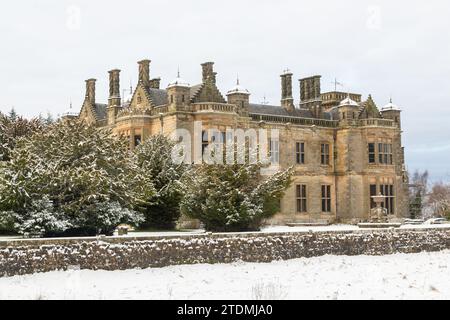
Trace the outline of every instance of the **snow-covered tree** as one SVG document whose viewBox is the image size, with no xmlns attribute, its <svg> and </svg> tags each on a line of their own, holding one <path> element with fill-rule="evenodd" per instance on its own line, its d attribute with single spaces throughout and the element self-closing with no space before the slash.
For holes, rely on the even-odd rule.
<svg viewBox="0 0 450 320">
<path fill-rule="evenodd" d="M 99 233 L 110 234 L 117 225 L 124 222 L 136 224 L 143 221 L 142 215 L 130 209 L 143 204 L 154 195 L 154 189 L 150 180 L 140 174 L 138 168 L 131 159 L 131 154 L 127 151 L 128 143 L 126 139 L 113 136 L 109 130 L 102 130 L 77 121 L 64 122 L 60 121 L 50 126 L 45 130 L 26 139 L 19 140 L 0 177 L 0 207 L 3 217 L 8 216 L 13 212 L 16 226 L 27 225 L 16 229 L 24 233 L 33 230 L 41 230 L 40 234 L 56 234 L 62 231 L 72 235 L 87 235 Z M 45 206 L 40 200 L 47 199 Z"/>
<path fill-rule="evenodd" d="M 41 131 L 43 128 L 44 123 L 38 119 L 34 119 L 28 120 L 24 118 L 17 115 L 13 109 L 8 115 L 4 115 L 0 112 L 0 161 L 7 161 L 9 157 L 11 151 L 14 147 L 18 139 L 25 137 L 31 136 L 34 132 Z"/>
<path fill-rule="evenodd" d="M 225 165 L 215 164 L 203 164 L 189 172 L 183 180 L 183 191 L 184 195 L 181 205 L 181 210 L 187 217 L 200 220 L 208 231 L 228 232 L 252 230 L 258 230 L 264 220 L 271 217 L 279 211 L 279 202 L 290 183 L 293 172 L 292 168 L 279 172 L 267 177 L 261 175 L 262 164 Z"/>
<path fill-rule="evenodd" d="M 173 163 L 172 153 L 175 143 L 168 138 L 162 135 L 157 135 L 149 138 L 135 149 L 135 160 L 143 176 L 152 181 L 156 190 L 155 196 L 148 200 L 147 204 L 142 205 L 139 209 L 145 216 L 146 220 L 141 226 L 146 228 L 173 229 L 180 216 L 180 203 L 182 196 L 180 185 L 180 180 L 187 169 L 186 165 Z"/>
</svg>

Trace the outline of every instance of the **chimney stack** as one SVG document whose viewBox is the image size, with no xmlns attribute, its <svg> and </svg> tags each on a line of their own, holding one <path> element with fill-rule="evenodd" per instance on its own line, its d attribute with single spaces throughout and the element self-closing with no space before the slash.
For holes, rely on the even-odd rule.
<svg viewBox="0 0 450 320">
<path fill-rule="evenodd" d="M 321 96 L 321 75 L 317 75 L 311 77 L 300 79 L 300 94 L 301 98 L 300 107 L 305 109 L 309 109 L 313 113 L 314 117 L 319 118 L 323 118 L 323 112 Z"/>
<path fill-rule="evenodd" d="M 138 62 L 139 66 L 139 83 L 143 83 L 142 84 L 146 89 L 150 88 L 150 65 L 151 61 L 149 60 L 143 60 Z"/>
<path fill-rule="evenodd" d="M 294 101 L 292 93 L 292 78 L 293 74 L 288 71 L 285 72 L 285 73 L 281 75 L 281 83 L 282 95 L 281 104 L 283 108 L 290 112 L 294 111 L 295 107 L 294 105 Z"/>
<path fill-rule="evenodd" d="M 86 99 L 92 104 L 90 105 L 95 105 L 96 97 L 95 98 L 96 92 L 96 79 L 90 79 L 86 80 Z"/>
<path fill-rule="evenodd" d="M 115 69 L 110 71 L 109 72 L 110 81 L 109 94 L 109 106 L 120 106 L 121 104 L 120 89 L 120 74 L 121 70 Z"/>
<path fill-rule="evenodd" d="M 207 81 L 207 80 L 211 80 L 215 85 L 216 82 L 216 77 L 217 73 L 215 73 L 213 68 L 214 64 L 214 62 L 206 62 L 201 65 L 202 67 L 202 79 L 203 83 Z"/>
<path fill-rule="evenodd" d="M 161 78 L 155 78 L 151 80 L 150 81 L 150 88 L 156 89 L 160 89 L 160 86 Z"/>
<path fill-rule="evenodd" d="M 320 75 L 316 75 L 311 77 L 300 79 L 300 90 L 301 102 L 307 102 L 311 100 L 319 100 L 321 97 L 321 77 Z"/>
</svg>

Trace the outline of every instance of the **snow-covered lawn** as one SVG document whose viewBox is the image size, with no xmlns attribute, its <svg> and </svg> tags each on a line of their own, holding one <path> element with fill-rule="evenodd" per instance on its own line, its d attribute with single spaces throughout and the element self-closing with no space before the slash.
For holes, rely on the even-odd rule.
<svg viewBox="0 0 450 320">
<path fill-rule="evenodd" d="M 383 256 L 330 256 L 274 262 L 269 264 L 239 263 L 227 265 L 203 265 L 175 266 L 158 269 L 134 270 L 109 272 L 105 271 L 78 271 L 56 272 L 6 278 L 0 278 L 0 299 L 185 299 L 368 299 L 450 299 L 450 250 L 436 253 L 402 254 Z"/>
</svg>

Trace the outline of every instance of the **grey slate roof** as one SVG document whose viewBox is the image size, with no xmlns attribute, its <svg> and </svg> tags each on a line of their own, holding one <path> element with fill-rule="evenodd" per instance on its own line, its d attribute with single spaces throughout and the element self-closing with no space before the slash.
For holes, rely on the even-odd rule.
<svg viewBox="0 0 450 320">
<path fill-rule="evenodd" d="M 283 107 L 279 106 L 268 105 L 258 104 L 250 104 L 249 107 L 249 113 L 252 114 L 276 115 L 281 116 L 287 116 L 303 118 L 314 118 L 313 114 L 310 111 L 306 109 L 299 109 L 297 108 L 291 113 L 285 110 Z"/>
<path fill-rule="evenodd" d="M 107 115 L 107 105 L 105 104 L 95 104 L 94 106 L 94 110 L 97 118 L 98 120 L 102 120 L 106 119 Z"/>
<path fill-rule="evenodd" d="M 152 101 L 155 106 L 159 106 L 168 104 L 168 98 L 167 91 L 163 89 L 158 89 L 150 88 L 149 91 L 150 97 Z"/>
</svg>

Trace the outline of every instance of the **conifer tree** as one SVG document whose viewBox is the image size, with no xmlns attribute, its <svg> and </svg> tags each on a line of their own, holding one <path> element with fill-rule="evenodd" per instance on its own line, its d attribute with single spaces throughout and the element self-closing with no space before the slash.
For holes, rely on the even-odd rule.
<svg viewBox="0 0 450 320">
<path fill-rule="evenodd" d="M 154 189 L 150 180 L 141 175 L 127 150 L 128 144 L 125 138 L 114 137 L 109 130 L 101 130 L 78 121 L 60 121 L 50 126 L 45 130 L 28 138 L 20 140 L 11 155 L 11 160 L 6 163 L 0 183 L 0 209 L 4 221 L 15 221 L 16 230 L 23 233 L 39 230 L 38 235 L 57 235 L 63 232 L 67 235 L 78 235 L 111 234 L 115 227 L 122 222 L 136 224 L 142 222 L 143 216 L 131 209 L 137 206 L 141 206 L 154 195 Z"/>
<path fill-rule="evenodd" d="M 279 211 L 279 203 L 286 189 L 290 185 L 293 172 L 292 168 L 278 172 L 270 176 L 261 176 L 261 169 L 266 166 L 259 164 L 236 164 L 232 165 L 214 164 L 203 164 L 191 171 L 183 180 L 183 199 L 181 203 L 181 210 L 187 217 L 200 220 L 208 231 L 224 232 L 258 230 L 265 219 L 269 218 Z"/>
<path fill-rule="evenodd" d="M 155 196 L 138 209 L 144 214 L 146 220 L 142 225 L 143 228 L 174 229 L 175 225 L 180 216 L 180 203 L 182 196 L 180 184 L 180 180 L 187 169 L 186 165 L 182 164 L 176 164 L 172 158 L 172 153 L 174 146 L 174 142 L 162 135 L 157 135 L 149 138 L 135 149 L 135 160 L 143 176 L 152 181 L 156 190 Z"/>
</svg>

